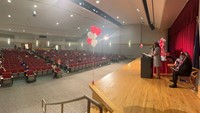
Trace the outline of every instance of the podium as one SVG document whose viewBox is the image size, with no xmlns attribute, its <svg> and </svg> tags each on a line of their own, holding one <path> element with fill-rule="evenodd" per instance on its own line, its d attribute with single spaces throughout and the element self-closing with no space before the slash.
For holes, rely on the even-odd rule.
<svg viewBox="0 0 200 113">
<path fill-rule="evenodd" d="M 144 53 L 142 54 L 141 63 L 141 77 L 144 78 L 152 78 L 153 76 L 153 58 L 151 56 Z"/>
</svg>

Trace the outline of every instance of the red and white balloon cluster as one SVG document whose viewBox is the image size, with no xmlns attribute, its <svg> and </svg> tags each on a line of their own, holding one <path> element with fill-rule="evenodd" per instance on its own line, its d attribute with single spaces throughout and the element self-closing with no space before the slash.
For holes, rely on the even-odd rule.
<svg viewBox="0 0 200 113">
<path fill-rule="evenodd" d="M 98 43 L 96 39 L 98 35 L 99 36 L 101 32 L 101 29 L 95 26 L 91 26 L 90 28 L 90 32 L 88 32 L 87 37 L 88 37 L 87 40 L 86 40 L 89 45 L 92 45 L 92 47 L 95 47 L 97 44 Z"/>
</svg>

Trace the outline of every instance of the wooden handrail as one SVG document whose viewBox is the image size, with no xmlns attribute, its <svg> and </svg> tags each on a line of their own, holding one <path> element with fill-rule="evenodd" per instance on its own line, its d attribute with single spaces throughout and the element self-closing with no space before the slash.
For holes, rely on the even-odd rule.
<svg viewBox="0 0 200 113">
<path fill-rule="evenodd" d="M 84 95 L 84 96 L 70 100 L 66 101 L 59 102 L 49 103 L 46 102 L 45 99 L 42 99 L 42 105 L 43 113 L 46 113 L 46 109 L 47 105 L 61 105 L 61 113 L 65 112 L 63 111 L 64 109 L 64 104 L 71 103 L 72 102 L 79 101 L 85 99 L 88 101 L 88 104 L 91 104 L 91 103 L 98 107 L 100 112 L 101 113 L 103 113 L 103 109 L 101 104 L 96 101 L 92 99 L 87 96 Z M 88 107 L 87 106 L 87 111 L 90 112 L 90 108 Z M 91 105 L 87 105 L 89 106 Z"/>
</svg>

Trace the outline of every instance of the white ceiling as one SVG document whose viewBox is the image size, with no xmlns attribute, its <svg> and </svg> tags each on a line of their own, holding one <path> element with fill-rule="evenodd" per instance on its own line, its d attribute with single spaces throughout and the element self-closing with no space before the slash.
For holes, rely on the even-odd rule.
<svg viewBox="0 0 200 113">
<path fill-rule="evenodd" d="M 7 0 L 0 0 L 0 30 L 9 31 L 10 28 L 12 30 L 9 32 L 23 32 L 24 29 L 26 33 L 45 35 L 49 35 L 69 37 L 79 37 L 83 34 L 87 32 L 86 29 L 89 29 L 90 25 L 95 25 L 100 27 L 103 29 L 111 29 L 119 27 L 103 18 L 75 4 L 68 0 L 11 0 L 12 2 L 8 4 Z M 147 21 L 142 2 L 142 0 L 100 0 L 100 4 L 95 3 L 96 0 L 85 0 L 105 12 L 118 21 L 123 24 L 137 24 L 143 22 L 147 25 Z M 165 29 L 169 28 L 175 19 L 187 2 L 187 0 L 154 0 L 154 8 L 155 26 L 161 29 Z M 148 0 L 148 4 L 151 20 L 153 20 L 152 13 L 151 0 Z M 37 16 L 33 17 L 32 13 L 33 9 L 37 11 Z M 9 13 L 13 17 L 8 18 Z M 74 16 L 72 19 L 70 16 L 72 13 Z M 34 5 L 37 5 L 37 8 L 34 8 Z M 136 9 L 141 10 L 138 13 Z M 115 18 L 119 15 L 119 19 Z M 142 21 L 140 17 L 144 17 Z M 59 21 L 59 25 L 55 24 Z M 105 28 L 101 27 L 105 25 Z M 80 30 L 77 28 L 80 27 Z M 125 21 L 125 23 L 122 22 Z"/>
</svg>

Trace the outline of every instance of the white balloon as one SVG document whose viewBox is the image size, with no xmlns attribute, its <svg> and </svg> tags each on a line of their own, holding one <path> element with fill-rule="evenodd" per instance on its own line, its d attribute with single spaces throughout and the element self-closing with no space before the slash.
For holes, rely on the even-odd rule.
<svg viewBox="0 0 200 113">
<path fill-rule="evenodd" d="M 95 39 L 93 39 L 91 43 L 92 47 L 95 47 L 97 44 L 97 40 Z"/>
<path fill-rule="evenodd" d="M 88 32 L 87 36 L 89 37 L 87 38 L 92 38 L 93 37 L 93 33 L 92 32 Z"/>
<path fill-rule="evenodd" d="M 93 34 L 94 35 L 90 38 L 93 39 L 95 40 L 97 36 L 94 32 Z"/>
<path fill-rule="evenodd" d="M 97 35 L 95 33 L 89 32 L 88 33 L 87 35 L 89 37 L 87 38 L 96 39 Z"/>
</svg>

